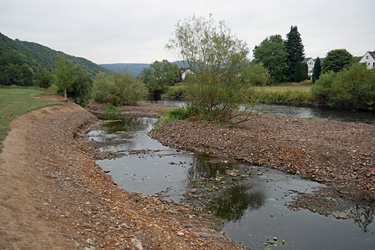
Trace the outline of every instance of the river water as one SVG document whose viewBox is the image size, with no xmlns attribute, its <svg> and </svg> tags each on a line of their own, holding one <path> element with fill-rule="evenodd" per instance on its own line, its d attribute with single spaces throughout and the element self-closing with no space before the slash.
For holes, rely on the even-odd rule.
<svg viewBox="0 0 375 250">
<path fill-rule="evenodd" d="M 98 165 L 107 170 L 117 184 L 125 190 L 133 192 L 138 192 L 148 195 L 155 195 L 165 200 L 177 202 L 181 201 L 198 202 L 204 199 L 209 210 L 224 221 L 220 229 L 225 232 L 228 237 L 243 244 L 250 249 L 271 249 L 275 247 L 289 249 L 374 249 L 375 241 L 375 224 L 373 220 L 375 211 L 365 205 L 342 200 L 338 197 L 324 197 L 331 202 L 339 205 L 331 209 L 327 215 L 321 215 L 307 209 L 296 209 L 293 205 L 301 192 L 307 194 L 321 190 L 325 185 L 261 166 L 252 166 L 246 163 L 212 157 L 179 150 L 164 146 L 146 134 L 157 124 L 158 119 L 152 118 L 125 118 L 104 124 L 101 128 L 88 133 L 88 139 L 98 141 L 123 141 L 124 143 L 113 146 L 106 146 L 100 149 L 121 152 L 125 155 L 117 159 L 96 161 Z M 300 117 L 309 117 L 326 118 L 324 114 L 313 109 L 299 108 L 289 109 L 287 115 L 293 114 Z M 347 113 L 338 118 L 347 121 L 358 121 L 375 124 L 372 116 L 367 114 L 360 118 L 349 118 Z M 286 107 L 259 107 L 257 111 L 278 113 Z M 248 173 L 232 182 L 226 177 L 242 171 Z M 172 102 L 176 106 L 180 106 L 184 103 Z"/>
</svg>

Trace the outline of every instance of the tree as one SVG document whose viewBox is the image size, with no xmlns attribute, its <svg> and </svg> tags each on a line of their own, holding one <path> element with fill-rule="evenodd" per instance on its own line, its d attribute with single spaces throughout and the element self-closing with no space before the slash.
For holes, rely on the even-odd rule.
<svg viewBox="0 0 375 250">
<path fill-rule="evenodd" d="M 72 65 L 68 64 L 62 55 L 58 55 L 57 66 L 54 72 L 56 79 L 56 85 L 60 88 L 64 90 L 64 101 L 67 101 L 67 88 L 71 86 L 73 84 L 74 80 L 74 73 Z"/>
<path fill-rule="evenodd" d="M 302 42 L 301 36 L 298 30 L 297 26 L 291 26 L 290 32 L 287 34 L 287 38 L 285 42 L 285 44 L 289 66 L 287 76 L 290 81 L 294 80 L 293 78 L 296 68 L 298 62 L 302 62 L 304 58 L 304 46 Z"/>
<path fill-rule="evenodd" d="M 168 86 L 171 86 L 181 81 L 181 73 L 179 68 L 177 64 L 173 64 L 166 60 L 161 61 L 163 62 L 156 61 L 148 68 L 143 69 L 140 75 L 143 81 L 148 89 L 149 93 L 153 96 L 154 100 L 161 100 L 161 94 L 165 93 Z"/>
<path fill-rule="evenodd" d="M 321 70 L 321 62 L 319 57 L 318 56 L 315 60 L 315 62 L 313 70 L 312 79 L 313 83 L 315 83 L 315 81 L 319 79 Z"/>
<path fill-rule="evenodd" d="M 254 58 L 254 62 L 258 63 L 262 63 L 265 68 L 269 71 L 271 78 L 271 83 L 280 83 L 286 81 L 285 75 L 288 68 L 287 57 L 287 53 L 285 45 L 281 35 L 273 35 L 268 37 L 262 41 L 259 45 L 254 48 L 253 52 Z"/>
<path fill-rule="evenodd" d="M 295 82 L 302 82 L 300 81 L 304 80 L 303 73 L 303 66 L 302 62 L 297 62 L 293 78 Z"/>
<path fill-rule="evenodd" d="M 286 81 L 285 75 L 287 68 L 288 70 L 287 54 L 283 39 L 282 40 L 281 35 L 275 35 L 268 37 L 262 41 L 259 45 L 255 47 L 253 51 L 254 57 L 254 62 L 258 63 L 262 63 L 264 67 L 268 70 L 271 76 L 271 83 L 278 83 Z"/>
<path fill-rule="evenodd" d="M 67 94 L 73 98 L 74 98 L 76 102 L 82 105 L 87 104 L 91 96 L 92 87 L 93 83 L 92 75 L 85 69 L 84 70 L 81 66 L 77 64 L 73 68 L 74 79 L 72 84 L 67 90 Z"/>
<path fill-rule="evenodd" d="M 244 86 L 247 82 L 250 65 L 249 61 L 247 57 L 249 52 L 245 43 L 234 36 L 226 25 L 224 21 L 220 21 L 218 27 L 210 14 L 209 19 L 193 16 L 183 21 L 178 21 L 174 35 L 166 46 L 167 49 L 176 53 L 178 57 L 184 61 L 190 69 L 191 73 L 186 81 L 187 87 L 187 91 L 191 98 L 191 104 L 195 106 L 202 118 L 212 120 L 226 120 L 230 119 L 233 110 L 237 108 L 241 103 L 245 103 L 245 95 Z"/>
<path fill-rule="evenodd" d="M 323 72 L 334 71 L 334 72 L 338 72 L 345 68 L 347 68 L 351 65 L 353 61 L 353 57 L 351 53 L 350 53 L 345 49 L 338 49 L 328 52 L 326 57 L 323 62 Z"/>
<path fill-rule="evenodd" d="M 48 88 L 52 85 L 53 81 L 53 76 L 50 71 L 46 70 L 46 69 L 39 66 L 36 71 L 34 82 L 34 85 L 43 88 Z"/>
<path fill-rule="evenodd" d="M 96 102 L 101 103 L 106 103 L 110 104 L 114 106 L 123 105 L 133 105 L 137 104 L 147 92 L 147 90 L 143 82 L 139 81 L 132 75 L 128 72 L 125 71 L 120 74 L 114 72 L 106 73 L 102 72 L 97 75 L 95 80 L 94 80 L 92 92 L 92 97 Z"/>
<path fill-rule="evenodd" d="M 268 70 L 264 67 L 262 63 L 259 63 L 253 62 L 250 67 L 249 78 L 249 83 L 252 85 L 266 85 L 270 84 L 270 75 Z"/>
</svg>

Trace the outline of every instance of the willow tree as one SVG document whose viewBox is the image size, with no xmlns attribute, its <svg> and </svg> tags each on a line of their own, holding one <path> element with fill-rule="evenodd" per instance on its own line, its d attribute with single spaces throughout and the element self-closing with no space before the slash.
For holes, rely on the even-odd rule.
<svg viewBox="0 0 375 250">
<path fill-rule="evenodd" d="M 249 53 L 246 43 L 237 38 L 226 25 L 224 21 L 219 21 L 217 25 L 210 14 L 208 18 L 193 16 L 177 23 L 173 38 L 171 38 L 166 46 L 166 49 L 175 53 L 177 57 L 183 61 L 190 70 L 190 74 L 186 81 L 187 87 L 187 91 L 191 98 L 192 105 L 197 108 L 202 118 L 210 120 L 229 120 L 233 110 L 237 109 L 240 104 L 246 102 L 247 95 L 245 93 L 247 80 L 249 73 L 250 65 L 247 57 Z"/>
</svg>

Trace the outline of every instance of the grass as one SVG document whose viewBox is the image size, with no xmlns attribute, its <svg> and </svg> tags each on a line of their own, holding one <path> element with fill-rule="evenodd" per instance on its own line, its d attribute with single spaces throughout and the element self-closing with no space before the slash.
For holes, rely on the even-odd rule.
<svg viewBox="0 0 375 250">
<path fill-rule="evenodd" d="M 252 87 L 255 89 L 260 91 L 271 92 L 281 92 L 292 91 L 305 92 L 309 92 L 314 83 L 311 82 L 305 82 L 301 84 L 293 83 L 289 83 L 281 84 L 273 86 L 264 86 Z"/>
<path fill-rule="evenodd" d="M 10 122 L 15 118 L 30 111 L 44 107 L 58 104 L 58 102 L 49 100 L 33 98 L 35 96 L 44 94 L 44 92 L 29 88 L 21 89 L 23 88 L 0 88 L 0 153 L 2 150 L 2 142 L 7 135 L 10 128 Z"/>
</svg>

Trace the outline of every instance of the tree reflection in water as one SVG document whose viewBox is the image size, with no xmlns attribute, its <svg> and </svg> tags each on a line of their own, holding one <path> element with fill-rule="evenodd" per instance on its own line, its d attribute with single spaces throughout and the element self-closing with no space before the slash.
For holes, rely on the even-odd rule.
<svg viewBox="0 0 375 250">
<path fill-rule="evenodd" d="M 187 185 L 191 188 L 198 189 L 194 192 L 196 195 L 192 197 L 197 199 L 210 209 L 209 210 L 214 212 L 216 216 L 227 221 L 231 221 L 235 222 L 240 220 L 247 209 L 259 209 L 264 203 L 266 198 L 264 192 L 260 189 L 256 185 L 249 181 L 251 178 L 248 171 L 249 166 L 247 165 L 236 163 L 229 163 L 225 160 L 204 156 L 197 156 L 194 160 L 192 166 L 188 171 L 188 176 Z"/>
<path fill-rule="evenodd" d="M 356 204 L 355 208 L 351 210 L 350 211 L 350 217 L 352 217 L 353 218 L 355 223 L 360 227 L 363 232 L 367 232 L 367 228 L 373 221 L 374 213 L 375 213 L 373 208 L 367 207 L 362 207 L 357 204 Z"/>
</svg>

